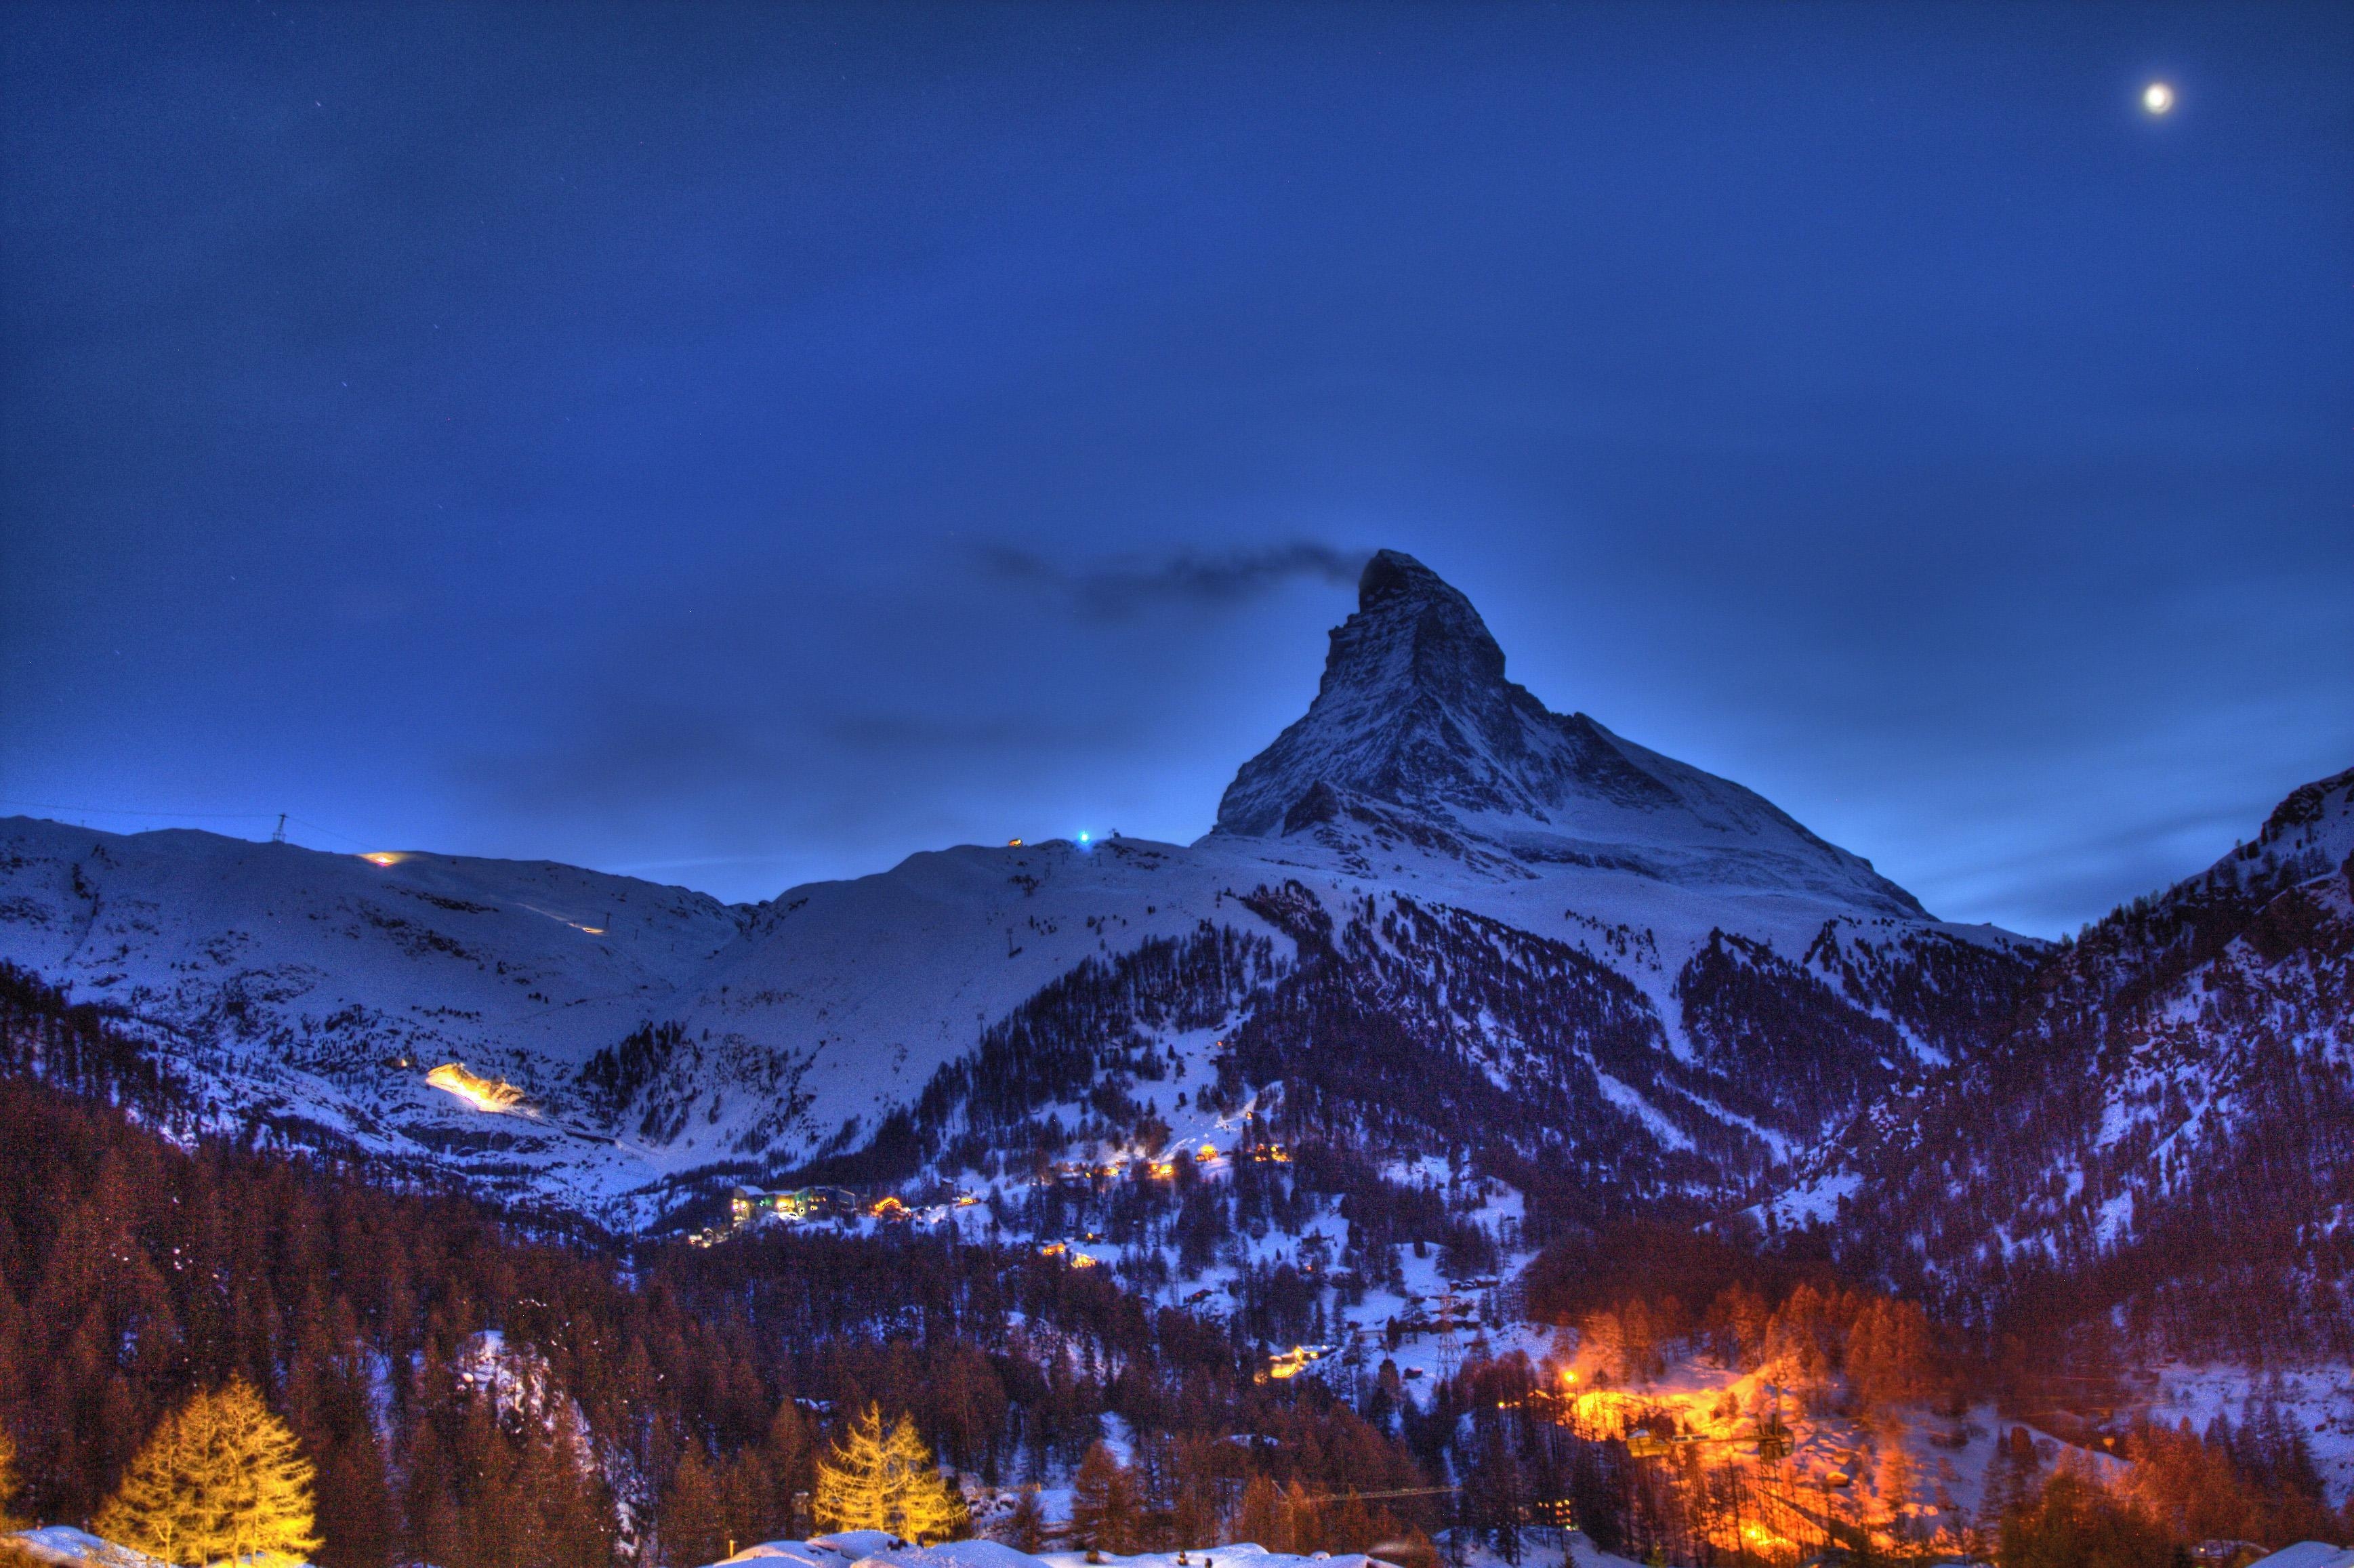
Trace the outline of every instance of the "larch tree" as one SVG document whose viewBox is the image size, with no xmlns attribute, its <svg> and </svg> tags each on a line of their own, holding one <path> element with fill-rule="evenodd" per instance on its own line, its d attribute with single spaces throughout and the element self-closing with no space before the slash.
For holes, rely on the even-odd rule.
<svg viewBox="0 0 2354 1568">
<path fill-rule="evenodd" d="M 1133 1473 L 1119 1464 L 1105 1443 L 1091 1445 L 1073 1479 L 1072 1524 L 1074 1534 L 1087 1545 L 1097 1551 L 1126 1554 L 1134 1551 L 1141 1510 Z"/>
<path fill-rule="evenodd" d="M 202 1564 L 227 1559 L 292 1560 L 304 1556 L 322 1544 L 313 1533 L 313 1465 L 302 1456 L 292 1431 L 268 1410 L 256 1390 L 239 1377 L 213 1392 L 200 1392 L 163 1419 L 133 1459 L 116 1493 L 92 1521 L 93 1533 L 175 1564 Z"/>
<path fill-rule="evenodd" d="M 1272 1552 L 1290 1552 L 1290 1531 L 1282 1495 L 1264 1473 L 1254 1473 L 1244 1491 L 1236 1527 L 1241 1540 L 1257 1544 Z"/>
<path fill-rule="evenodd" d="M 786 1526 L 782 1533 L 790 1534 L 808 1527 L 801 1517 L 796 1494 L 814 1492 L 813 1457 L 810 1433 L 790 1396 L 780 1402 L 770 1422 L 764 1447 L 764 1460 L 779 1507 L 777 1516 Z"/>
<path fill-rule="evenodd" d="M 953 1539 L 969 1522 L 961 1499 L 946 1483 L 910 1420 L 903 1416 L 885 1426 L 877 1405 L 870 1404 L 817 1469 L 813 1510 L 820 1528 L 831 1531 L 868 1529 L 886 1531 L 920 1542 Z"/>
<path fill-rule="evenodd" d="M 1034 1485 L 1023 1488 L 1008 1518 L 1002 1533 L 1005 1542 L 1020 1552 L 1034 1555 L 1043 1550 L 1046 1520 L 1037 1487 Z"/>
<path fill-rule="evenodd" d="M 658 1520 L 664 1558 L 677 1568 L 711 1562 L 726 1554 L 726 1522 L 719 1483 L 698 1439 L 688 1437 L 671 1484 L 663 1497 Z"/>
<path fill-rule="evenodd" d="M 0 1531 L 15 1531 L 24 1528 L 24 1522 L 15 1511 L 21 1486 L 14 1441 L 5 1426 L 0 1426 Z"/>
</svg>

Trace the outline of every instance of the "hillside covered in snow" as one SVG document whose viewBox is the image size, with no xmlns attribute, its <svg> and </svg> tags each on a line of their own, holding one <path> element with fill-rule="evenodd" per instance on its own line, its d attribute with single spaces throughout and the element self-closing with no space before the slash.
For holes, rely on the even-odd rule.
<svg viewBox="0 0 2354 1568">
<path fill-rule="evenodd" d="M 2347 1172 L 2354 1170 L 2354 773 L 2302 788 L 2215 866 L 2055 946 L 1950 923 L 1753 794 L 1543 706 L 1518 685 L 1469 602 L 1415 561 L 1376 556 L 1309 714 L 1241 769 L 1204 840 L 956 846 L 750 906 L 566 866 L 395 851 L 345 856 L 184 832 L 118 837 L 25 818 L 0 822 L 0 1086 L 15 1096 L 10 1256 L 32 1259 L 0 1334 L 43 1517 L 89 1519 L 129 1441 L 197 1370 L 329 1368 L 288 1395 L 344 1539 L 407 1540 L 493 1563 L 510 1534 L 658 1543 L 667 1561 L 821 1559 L 786 1530 L 822 1435 L 870 1398 L 915 1418 L 983 1520 L 1013 1527 L 1028 1487 L 1058 1520 L 1097 1446 L 1142 1489 L 1155 1539 L 1314 1541 L 1356 1552 L 1450 1520 L 1519 1552 L 1540 1503 L 1625 1543 L 1741 1542 L 1792 1555 L 1839 1541 L 1981 1543 L 2065 1465 L 2201 1494 L 2172 1536 L 2293 1539 L 2343 1505 L 2354 1478 Z"/>
<path fill-rule="evenodd" d="M 1809 1177 L 1769 1206 L 1784 1224 L 1827 1218 L 1847 1257 L 1968 1318 L 2103 1322 L 2190 1353 L 2256 1352 L 2274 1358 L 2354 1356 L 2348 1281 L 2354 1278 L 2354 769 L 2293 790 L 2249 839 L 2200 874 L 2118 909 L 2057 950 L 2037 973 L 2016 1012 L 1978 1054 L 1882 1100 L 1811 1159 Z"/>
<path fill-rule="evenodd" d="M 122 837 L 21 817 L 0 823 L 0 958 L 133 1020 L 232 1120 L 261 1121 L 293 1138 L 457 1173 L 488 1194 L 567 1205 L 635 1228 L 725 1184 L 836 1177 L 873 1184 L 996 1162 L 1089 1158 L 1132 1147 L 1146 1130 L 1232 1141 L 1234 1114 L 1272 1084 L 1354 1126 L 1371 1160 L 1451 1152 L 1572 1207 L 1735 1192 L 1911 1073 L 1952 1060 L 2017 990 L 2037 945 L 1998 931 L 1938 924 L 1907 894 L 1745 789 L 1622 740 L 1586 716 L 1553 715 L 1505 676 L 1503 656 L 1464 597 L 1409 556 L 1374 556 L 1310 713 L 1238 771 L 1210 836 L 1191 847 L 1131 840 L 941 849 L 861 880 L 800 886 L 755 907 L 569 867 L 396 852 L 353 857 L 175 831 Z M 428 1081 L 451 1063 L 520 1095 L 493 1107 Z"/>
</svg>

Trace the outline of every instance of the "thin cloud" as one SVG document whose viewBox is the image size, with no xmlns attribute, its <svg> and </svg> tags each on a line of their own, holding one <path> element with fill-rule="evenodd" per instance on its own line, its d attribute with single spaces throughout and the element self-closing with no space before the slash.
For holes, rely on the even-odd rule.
<svg viewBox="0 0 2354 1568">
<path fill-rule="evenodd" d="M 1068 597 L 1082 611 L 1107 618 L 1122 618 L 1160 604 L 1226 605 L 1250 599 L 1293 579 L 1304 578 L 1344 586 L 1353 585 L 1371 553 L 1308 541 L 1297 541 L 1275 546 L 1214 553 L 1182 550 L 1156 558 L 1121 557 L 1079 567 L 1063 567 L 1021 548 L 1004 546 L 985 546 L 980 553 L 986 566 L 1002 578 L 1036 585 Z"/>
</svg>

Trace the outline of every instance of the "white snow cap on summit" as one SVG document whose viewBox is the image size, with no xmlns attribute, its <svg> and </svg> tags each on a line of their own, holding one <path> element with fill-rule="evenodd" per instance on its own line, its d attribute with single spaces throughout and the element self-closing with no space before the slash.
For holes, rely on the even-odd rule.
<svg viewBox="0 0 2354 1568">
<path fill-rule="evenodd" d="M 1753 791 L 1622 739 L 1584 714 L 1557 715 L 1505 674 L 1505 656 L 1467 598 L 1411 556 L 1385 549 L 1373 556 L 1361 577 L 1359 609 L 1334 631 L 1320 690 L 1308 713 L 1241 768 L 1221 800 L 1214 833 L 1241 838 L 1273 838 L 1355 823 L 1410 837 L 1436 826 L 1528 865 L 1588 863 L 1678 882 L 1789 887 L 1838 897 L 1880 913 L 1921 918 L 1919 903 L 1858 857 L 1819 839 Z"/>
</svg>

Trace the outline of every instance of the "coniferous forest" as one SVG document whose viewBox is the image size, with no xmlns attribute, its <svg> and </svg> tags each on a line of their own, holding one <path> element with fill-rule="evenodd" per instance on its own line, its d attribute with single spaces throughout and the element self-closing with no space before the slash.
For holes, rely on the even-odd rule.
<svg viewBox="0 0 2354 1568">
<path fill-rule="evenodd" d="M 1145 1301 L 1110 1271 L 913 1231 L 859 1236 L 770 1229 L 715 1247 L 622 1242 L 275 1148 L 265 1128 L 199 1129 L 178 1086 L 103 1017 L 13 973 L 5 977 L 0 1154 L 11 1174 L 0 1224 L 0 1415 L 15 1453 L 15 1515 L 47 1522 L 120 1521 L 158 1436 L 224 1390 L 266 1404 L 313 1481 L 315 1560 L 329 1568 L 425 1561 L 452 1568 L 716 1561 L 734 1542 L 802 1534 L 859 1517 L 847 1477 L 904 1450 L 972 1483 L 959 1494 L 890 1505 L 892 1527 L 929 1537 L 986 1530 L 1036 1548 L 1046 1526 L 1024 1485 L 1067 1478 L 1075 1489 L 1066 1541 L 1115 1552 L 1252 1539 L 1282 1550 L 1367 1550 L 1428 1562 L 1432 1537 L 1483 1541 L 1517 1561 L 1527 1527 L 1573 1520 L 1604 1548 L 1695 1562 L 1777 1561 L 1723 1548 L 1747 1520 L 1866 1552 L 1890 1538 L 1808 1510 L 1763 1466 L 1709 1462 L 1703 1445 L 1648 1463 L 1639 1434 L 1677 1428 L 1670 1405 L 1645 1414 L 1643 1391 L 1673 1356 L 1791 1367 L 1799 1402 L 1869 1425 L 1904 1407 L 1964 1414 L 1988 1395 L 2050 1425 L 2056 1361 L 1988 1343 L 1841 1275 L 1827 1246 L 1746 1247 L 1680 1226 L 1628 1221 L 1549 1247 L 1522 1284 L 1521 1311 L 1574 1330 L 1601 1387 L 1621 1390 L 1615 1421 L 1584 1421 L 1560 1401 L 1553 1367 L 1479 1353 L 1417 1401 L 1389 1364 L 1347 1379 L 1267 1381 L 1262 1340 L 1308 1325 L 1272 1277 L 1225 1329 Z M 2053 1465 L 2017 1431 L 1976 1543 L 2003 1563 L 2109 1561 L 2052 1546 L 2101 1541 L 2128 1553 L 2216 1538 L 2273 1542 L 2340 1533 L 2300 1434 L 2255 1408 L 2199 1434 L 2149 1424 L 2083 1440 L 2123 1461 L 2122 1482 Z M 1275 1213 L 1290 1189 L 1255 1172 L 1237 1205 Z M 1100 1439 L 1115 1426 L 1135 1436 L 1125 1464 Z M 1307 1145 L 1298 1181 L 1336 1170 Z"/>
<path fill-rule="evenodd" d="M 1410 1450 L 1311 1382 L 1257 1384 L 1225 1336 L 1032 1252 L 957 1245 L 941 1238 L 764 1235 L 723 1248 L 622 1247 L 609 1237 L 505 1217 L 456 1194 L 387 1190 L 354 1171 L 272 1150 L 262 1137 L 186 1136 L 183 1100 L 132 1041 L 13 975 L 0 1007 L 8 1073 L 0 1082 L 0 1154 L 11 1174 L 0 1222 L 0 1417 L 16 1447 L 19 1516 L 79 1524 L 100 1514 L 150 1433 L 189 1396 L 240 1379 L 266 1395 L 316 1469 L 318 1563 L 334 1568 L 421 1560 L 452 1568 L 715 1560 L 726 1543 L 806 1532 L 825 1446 L 868 1404 L 910 1418 L 938 1461 L 991 1486 L 1013 1487 L 1079 1466 L 1113 1414 L 1153 1437 L 1139 1457 L 1137 1538 L 1215 1537 L 1249 1499 L 1416 1489 L 1423 1473 Z M 1335 1508 L 1327 1524 L 1307 1503 L 1285 1514 L 1289 1537 L 1342 1549 L 1410 1539 L 1419 1519 L 1409 1506 Z"/>
</svg>

